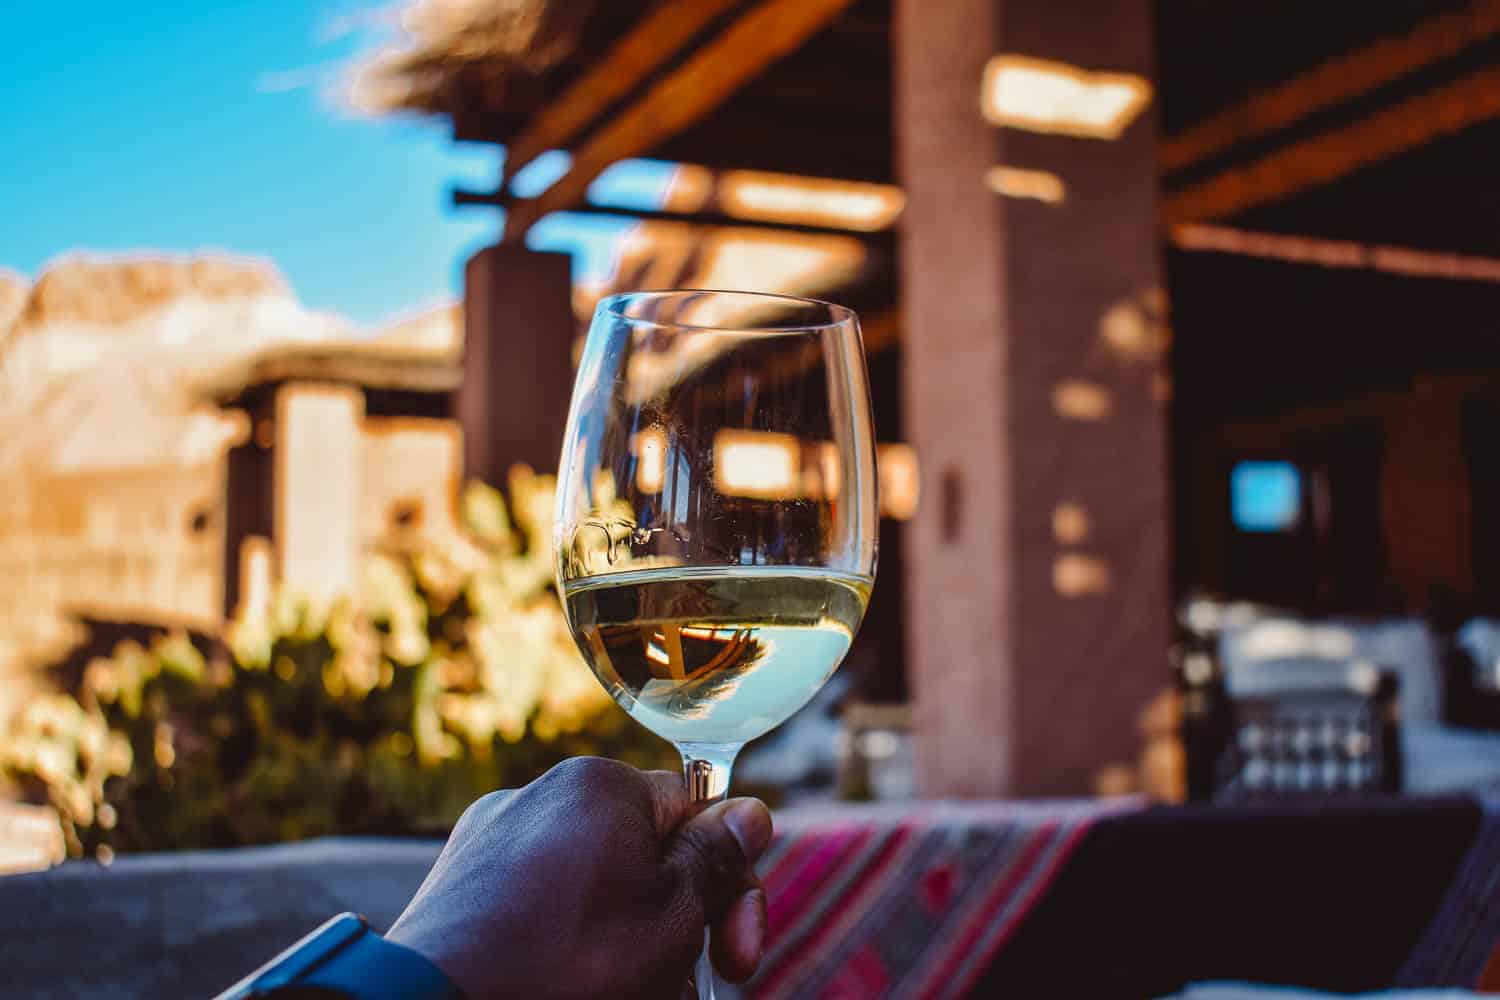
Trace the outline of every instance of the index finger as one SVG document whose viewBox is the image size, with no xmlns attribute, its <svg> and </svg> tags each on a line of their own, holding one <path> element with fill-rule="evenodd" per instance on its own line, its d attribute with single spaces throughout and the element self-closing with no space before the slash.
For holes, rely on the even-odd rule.
<svg viewBox="0 0 1500 1000">
<path fill-rule="evenodd" d="M 665 838 L 675 831 L 690 815 L 692 811 L 685 783 L 681 773 L 657 770 L 642 772 L 650 789 L 656 834 L 661 838 Z"/>
</svg>

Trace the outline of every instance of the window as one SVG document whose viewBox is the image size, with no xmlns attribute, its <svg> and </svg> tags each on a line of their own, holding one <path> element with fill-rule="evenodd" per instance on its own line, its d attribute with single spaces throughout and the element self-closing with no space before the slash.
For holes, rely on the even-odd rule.
<svg viewBox="0 0 1500 1000">
<path fill-rule="evenodd" d="M 1245 461 L 1235 465 L 1231 474 L 1231 514 L 1234 527 L 1243 532 L 1288 532 L 1296 529 L 1300 523 L 1302 507 L 1302 475 L 1295 464 L 1284 461 Z"/>
<path fill-rule="evenodd" d="M 214 522 L 214 506 L 208 502 L 202 502 L 191 509 L 187 521 L 187 530 L 189 535 L 196 538 L 204 535 L 212 526 Z"/>
<path fill-rule="evenodd" d="M 405 498 L 394 502 L 389 509 L 389 518 L 391 526 L 396 529 L 411 529 L 420 527 L 423 519 L 423 505 L 421 499 L 411 498 Z"/>
</svg>

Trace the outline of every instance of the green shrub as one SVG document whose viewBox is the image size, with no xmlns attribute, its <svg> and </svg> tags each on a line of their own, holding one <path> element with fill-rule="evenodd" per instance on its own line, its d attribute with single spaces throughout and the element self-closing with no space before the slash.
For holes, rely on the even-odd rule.
<svg viewBox="0 0 1500 1000">
<path fill-rule="evenodd" d="M 88 666 L 77 689 L 36 698 L 22 710 L 0 753 L 0 767 L 30 798 L 47 800 L 58 810 L 72 854 L 243 845 L 331 834 L 403 834 L 443 831 L 473 798 L 491 789 L 523 784 L 565 757 L 583 753 L 613 756 L 644 767 L 675 767 L 675 754 L 616 708 L 583 665 L 566 630 L 552 586 L 549 514 L 553 481 L 519 468 L 509 482 L 515 523 L 497 491 L 474 483 L 460 503 L 464 534 L 435 542 L 431 536 L 394 537 L 366 560 L 360 592 L 325 607 L 285 589 L 230 623 L 221 647 L 205 656 L 185 635 L 167 635 L 147 647 L 127 642 Z"/>
</svg>

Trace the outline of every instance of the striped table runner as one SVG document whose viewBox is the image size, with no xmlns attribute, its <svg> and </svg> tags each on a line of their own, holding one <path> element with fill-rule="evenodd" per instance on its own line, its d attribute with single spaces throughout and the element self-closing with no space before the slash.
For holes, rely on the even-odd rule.
<svg viewBox="0 0 1500 1000">
<path fill-rule="evenodd" d="M 1500 793 L 1489 791 L 1477 797 L 1483 810 L 1481 825 L 1433 920 L 1397 975 L 1395 986 L 1476 987 L 1487 964 L 1500 948 Z"/>
<path fill-rule="evenodd" d="M 1095 819 L 1140 805 L 1137 799 L 961 803 L 899 803 L 792 811 L 777 815 L 777 835 L 759 865 L 768 896 L 768 939 L 765 961 L 746 992 L 757 998 L 961 997 L 1037 900 Z"/>
</svg>

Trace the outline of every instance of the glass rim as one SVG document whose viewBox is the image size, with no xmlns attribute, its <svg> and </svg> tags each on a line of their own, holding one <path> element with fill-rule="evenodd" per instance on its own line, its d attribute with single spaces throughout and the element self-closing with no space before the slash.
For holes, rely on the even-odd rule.
<svg viewBox="0 0 1500 1000">
<path fill-rule="evenodd" d="M 826 331 L 848 326 L 857 326 L 857 313 L 848 307 L 817 298 L 777 293 L 724 289 L 683 288 L 677 289 L 644 290 L 616 293 L 600 298 L 595 309 L 595 314 L 606 313 L 625 323 L 667 330 L 695 331 L 728 334 L 751 334 Z M 666 322 L 628 315 L 621 308 L 631 301 L 685 298 L 694 296 L 717 296 L 750 299 L 770 303 L 794 303 L 806 307 L 819 307 L 827 311 L 830 320 L 825 322 L 767 325 L 723 326 L 672 321 Z"/>
</svg>

